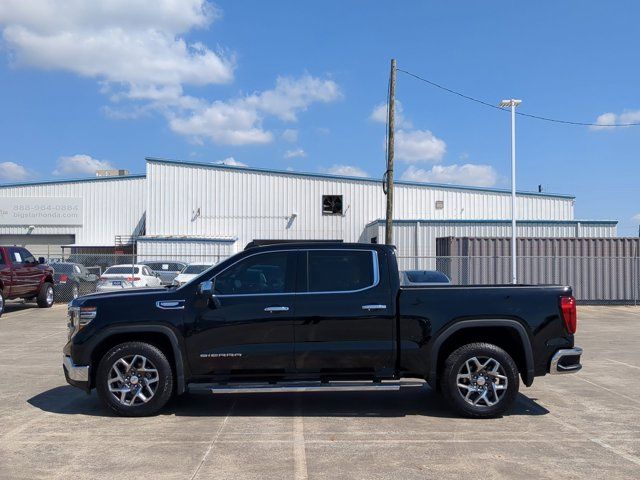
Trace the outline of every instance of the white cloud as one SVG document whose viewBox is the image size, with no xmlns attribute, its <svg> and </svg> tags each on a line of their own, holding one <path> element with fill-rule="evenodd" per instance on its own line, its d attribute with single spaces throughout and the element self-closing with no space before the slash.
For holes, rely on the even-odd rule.
<svg viewBox="0 0 640 480">
<path fill-rule="evenodd" d="M 301 148 L 297 148 L 299 149 L 291 150 L 287 150 L 284 155 L 285 160 L 286 159 L 299 158 L 303 158 L 307 156 L 306 152 Z"/>
<path fill-rule="evenodd" d="M 0 29 L 5 49 L 9 52 L 14 65 L 49 70 L 61 70 L 97 80 L 100 91 L 114 104 L 103 108 L 104 114 L 113 119 L 132 119 L 158 113 L 166 117 L 172 130 L 196 142 L 207 140 L 224 145 L 264 144 L 272 141 L 275 135 L 262 127 L 263 118 L 272 117 L 292 122 L 313 104 L 333 102 L 342 96 L 337 82 L 305 74 L 299 77 L 278 76 L 274 88 L 229 99 L 203 99 L 189 94 L 187 88 L 232 82 L 234 76 L 235 56 L 221 48 L 214 49 L 191 39 L 195 30 L 208 28 L 222 13 L 208 0 L 0 0 Z M 295 135 L 292 130 L 284 137 L 292 139 Z"/>
<path fill-rule="evenodd" d="M 24 180 L 30 177 L 30 174 L 27 169 L 23 166 L 14 162 L 6 161 L 8 162 L 0 162 L 0 180 L 13 181 L 17 181 Z"/>
<path fill-rule="evenodd" d="M 632 217 L 633 220 L 640 222 L 640 213 L 637 214 Z"/>
<path fill-rule="evenodd" d="M 262 129 L 262 118 L 255 109 L 248 108 L 239 101 L 226 102 L 220 101 L 215 101 L 206 108 L 196 111 L 185 117 L 175 116 L 169 120 L 170 128 L 175 132 L 193 139 L 199 143 L 205 138 L 221 145 L 235 145 L 262 144 L 272 142 L 273 134 Z"/>
<path fill-rule="evenodd" d="M 486 165 L 467 164 L 459 165 L 456 164 L 447 166 L 437 165 L 428 170 L 418 168 L 411 164 L 402 175 L 402 180 L 431 183 L 454 184 L 475 186 L 482 187 L 490 187 L 496 185 L 498 178 L 498 174 L 492 166 Z"/>
<path fill-rule="evenodd" d="M 252 94 L 244 99 L 245 103 L 263 112 L 277 117 L 286 121 L 297 121 L 297 112 L 304 111 L 313 103 L 328 103 L 340 99 L 342 95 L 338 86 L 334 81 L 317 78 L 306 74 L 298 78 L 280 76 L 276 80 L 276 85 L 274 89 Z"/>
<path fill-rule="evenodd" d="M 297 142 L 298 138 L 298 130 L 294 129 L 285 129 L 282 133 L 282 138 L 286 141 L 292 143 Z"/>
<path fill-rule="evenodd" d="M 214 163 L 220 165 L 234 166 L 241 167 L 248 167 L 248 165 L 242 162 L 238 161 L 233 157 L 227 157 L 227 158 L 213 162 Z"/>
<path fill-rule="evenodd" d="M 363 170 L 357 167 L 348 165 L 342 165 L 336 164 L 326 169 L 321 169 L 321 172 L 330 174 L 343 176 L 364 177 L 370 176 Z"/>
<path fill-rule="evenodd" d="M 405 118 L 402 103 L 396 99 L 395 126 L 396 126 L 395 137 L 395 159 L 411 163 L 420 162 L 440 162 L 446 152 L 446 143 L 442 140 L 436 137 L 431 131 L 427 130 L 414 129 L 412 123 Z M 370 115 L 369 119 L 376 122 L 383 123 L 387 123 L 387 103 L 382 103 L 375 107 Z M 382 148 L 387 148 L 384 144 Z"/>
<path fill-rule="evenodd" d="M 404 116 L 403 104 L 397 99 L 395 102 L 395 113 L 394 120 L 396 128 L 412 128 L 412 124 Z M 387 123 L 388 111 L 386 102 L 385 102 L 375 106 L 369 117 L 370 120 L 380 123 Z"/>
<path fill-rule="evenodd" d="M 196 28 L 206 27 L 220 14 L 207 0 L 94 0 L 90 2 L 79 0 L 64 1 L 41 0 L 4 0 L 0 5 L 0 22 L 3 26 L 2 36 L 17 65 L 67 71 L 103 82 L 103 88 L 113 93 L 113 99 L 127 98 L 172 104 L 183 102 L 183 85 L 204 85 L 229 82 L 233 79 L 234 61 L 232 56 L 213 51 L 198 42 L 189 43 L 181 36 Z"/>
<path fill-rule="evenodd" d="M 615 128 L 623 128 L 621 127 L 612 127 L 607 125 L 619 124 L 638 123 L 640 122 L 640 110 L 626 110 L 621 113 L 617 114 L 610 112 L 605 113 L 598 116 L 595 122 L 598 126 L 589 126 L 590 130 L 596 131 L 601 130 L 611 130 Z"/>
<path fill-rule="evenodd" d="M 215 101 L 203 108 L 196 108 L 186 116 L 174 114 L 170 120 L 170 127 L 175 132 L 192 138 L 197 141 L 208 139 L 218 144 L 231 145 L 264 144 L 273 141 L 273 134 L 262 127 L 264 117 L 271 115 L 287 121 L 297 121 L 297 113 L 307 109 L 312 103 L 333 101 L 339 99 L 341 95 L 335 82 L 305 75 L 297 79 L 280 77 L 278 78 L 274 89 L 226 101 Z"/>
<path fill-rule="evenodd" d="M 54 175 L 62 175 L 95 174 L 97 170 L 114 168 L 110 162 L 96 159 L 88 155 L 82 154 L 77 154 L 72 156 L 64 156 L 59 158 L 57 162 L 56 168 L 53 172 Z"/>
<path fill-rule="evenodd" d="M 395 132 L 395 158 L 401 161 L 405 161 L 410 163 L 421 162 L 437 162 L 441 160 L 446 152 L 446 143 L 442 140 L 436 137 L 431 131 L 425 130 L 404 130 L 400 129 Z"/>
</svg>

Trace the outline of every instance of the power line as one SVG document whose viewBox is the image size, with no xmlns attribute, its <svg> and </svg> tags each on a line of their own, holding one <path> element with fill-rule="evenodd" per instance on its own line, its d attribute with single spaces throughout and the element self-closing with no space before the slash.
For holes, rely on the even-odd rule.
<svg viewBox="0 0 640 480">
<path fill-rule="evenodd" d="M 439 84 L 397 67 L 397 71 L 408 75 L 416 79 L 442 90 L 470 101 L 495 109 L 503 111 L 508 111 L 508 109 L 500 107 L 485 101 L 469 96 Z M 517 115 L 550 122 L 564 124 L 582 126 L 609 127 L 619 127 L 640 126 L 640 122 L 634 123 L 610 124 L 605 124 L 585 122 L 579 122 L 557 119 L 530 114 L 519 111 L 515 111 Z"/>
</svg>

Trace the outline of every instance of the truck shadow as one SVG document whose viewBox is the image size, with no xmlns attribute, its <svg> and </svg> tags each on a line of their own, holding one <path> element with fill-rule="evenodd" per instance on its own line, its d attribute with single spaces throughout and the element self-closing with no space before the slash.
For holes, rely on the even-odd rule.
<svg viewBox="0 0 640 480">
<path fill-rule="evenodd" d="M 296 416 L 309 417 L 402 417 L 408 415 L 416 415 L 441 418 L 458 418 L 441 396 L 426 387 L 404 389 L 400 392 L 334 392 L 207 395 L 200 394 L 184 395 L 173 400 L 160 414 L 190 417 L 207 417 L 231 415 L 235 417 L 259 417 L 263 416 L 278 417 Z M 70 386 L 60 386 L 39 394 L 29 399 L 29 404 L 46 412 L 60 414 L 98 416 L 115 416 L 102 406 L 95 393 L 87 395 Z M 544 415 L 550 412 L 528 396 L 519 393 L 515 406 L 504 416 L 515 416 L 522 415 L 531 416 Z"/>
</svg>

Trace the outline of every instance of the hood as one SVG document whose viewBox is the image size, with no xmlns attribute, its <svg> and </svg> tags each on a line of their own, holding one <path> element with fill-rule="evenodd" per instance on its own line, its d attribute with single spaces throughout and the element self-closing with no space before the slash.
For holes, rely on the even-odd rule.
<svg viewBox="0 0 640 480">
<path fill-rule="evenodd" d="M 148 288 L 133 288 L 104 292 L 98 292 L 80 297 L 72 302 L 73 306 L 78 306 L 88 300 L 99 300 L 103 301 L 115 298 L 119 299 L 126 296 L 132 297 L 152 295 L 156 295 L 159 293 L 167 292 L 169 290 L 164 287 L 150 287 Z"/>
</svg>

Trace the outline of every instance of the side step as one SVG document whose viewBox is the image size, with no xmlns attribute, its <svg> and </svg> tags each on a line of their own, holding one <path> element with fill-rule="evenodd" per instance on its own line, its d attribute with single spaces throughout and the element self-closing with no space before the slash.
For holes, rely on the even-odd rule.
<svg viewBox="0 0 640 480">
<path fill-rule="evenodd" d="M 421 381 L 383 381 L 379 382 L 363 381 L 340 381 L 324 382 L 317 381 L 313 382 L 285 382 L 272 384 L 268 383 L 201 384 L 195 383 L 190 384 L 186 387 L 189 393 L 213 393 L 217 394 L 250 393 L 304 392 L 336 392 L 340 391 L 344 392 L 359 391 L 398 391 L 402 388 L 413 388 L 425 386 L 425 382 Z"/>
</svg>

